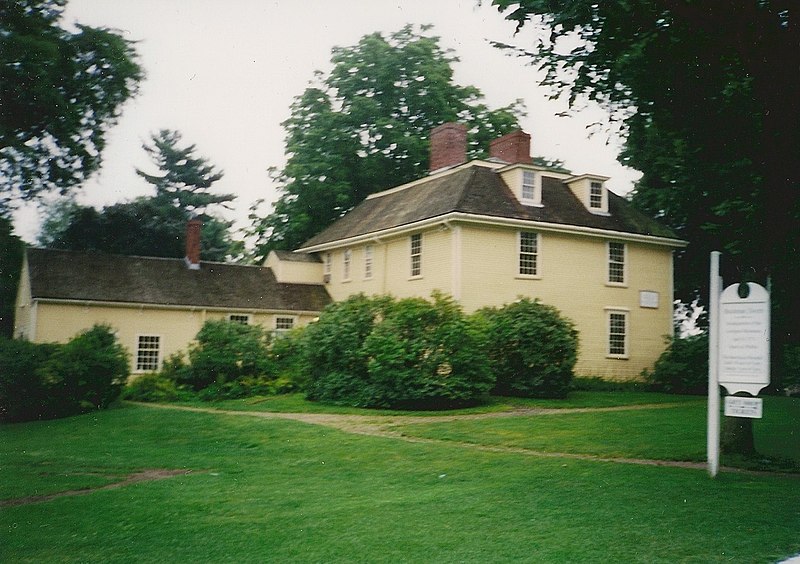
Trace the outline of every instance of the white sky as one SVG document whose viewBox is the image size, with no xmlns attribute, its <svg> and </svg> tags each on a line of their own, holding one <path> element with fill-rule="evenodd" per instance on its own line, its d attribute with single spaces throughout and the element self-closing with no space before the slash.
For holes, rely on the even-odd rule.
<svg viewBox="0 0 800 564">
<path fill-rule="evenodd" d="M 532 135 L 532 154 L 564 161 L 574 173 L 596 173 L 612 177 L 607 186 L 619 194 L 628 193 L 639 174 L 615 162 L 620 143 L 601 130 L 591 137 L 592 125 L 605 120 L 605 113 L 594 107 L 567 118 L 555 116 L 566 109 L 566 104 L 547 100 L 548 91 L 536 85 L 540 77 L 523 59 L 511 57 L 490 46 L 488 40 L 510 42 L 526 47 L 532 45 L 530 32 L 514 37 L 515 26 L 484 1 L 460 0 L 69 0 L 63 24 L 77 23 L 114 28 L 136 43 L 146 75 L 139 96 L 126 104 L 118 125 L 111 131 L 102 170 L 85 185 L 77 200 L 98 207 L 152 193 L 149 185 L 134 173 L 134 167 L 151 169 L 150 162 L 140 145 L 161 128 L 180 130 L 185 143 L 196 143 L 197 152 L 226 173 L 214 187 L 219 192 L 236 194 L 235 209 L 227 215 L 240 227 L 246 224 L 249 206 L 261 197 L 271 203 L 279 196 L 266 171 L 269 166 L 284 166 L 284 132 L 280 125 L 289 115 L 290 103 L 308 86 L 315 70 L 330 71 L 331 47 L 355 45 L 363 35 L 377 31 L 392 33 L 408 23 L 435 25 L 431 33 L 441 36 L 441 46 L 453 49 L 462 62 L 455 64 L 455 82 L 480 88 L 490 108 L 503 107 L 519 97 L 525 101 L 528 113 L 521 126 Z M 16 215 L 16 231 L 28 241 L 34 241 L 40 219 L 39 212 L 29 207 Z"/>
</svg>

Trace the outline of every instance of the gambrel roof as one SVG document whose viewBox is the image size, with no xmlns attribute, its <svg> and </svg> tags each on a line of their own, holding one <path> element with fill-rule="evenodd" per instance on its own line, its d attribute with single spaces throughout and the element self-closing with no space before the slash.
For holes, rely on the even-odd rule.
<svg viewBox="0 0 800 564">
<path fill-rule="evenodd" d="M 457 213 L 460 217 L 469 216 L 526 221 L 558 226 L 595 229 L 618 233 L 663 238 L 678 241 L 675 233 L 634 209 L 625 199 L 609 191 L 609 214 L 593 214 L 582 204 L 559 176 L 542 172 L 542 206 L 527 206 L 520 203 L 495 168 L 479 162 L 473 162 L 448 172 L 372 195 L 319 234 L 307 241 L 299 250 L 312 251 L 332 243 L 374 234 Z"/>
<path fill-rule="evenodd" d="M 190 270 L 183 259 L 128 256 L 34 248 L 26 250 L 30 279 L 32 299 L 43 299 L 166 306 L 178 306 L 235 310 L 250 310 L 319 312 L 332 300 L 322 284 L 278 283 L 270 268 L 201 261 L 199 270 Z"/>
</svg>

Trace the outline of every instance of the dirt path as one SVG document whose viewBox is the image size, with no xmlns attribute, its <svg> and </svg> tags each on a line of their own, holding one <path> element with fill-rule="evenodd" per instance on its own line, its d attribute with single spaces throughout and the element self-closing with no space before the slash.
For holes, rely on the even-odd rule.
<svg viewBox="0 0 800 564">
<path fill-rule="evenodd" d="M 594 455 L 544 451 L 523 448 L 424 438 L 405 435 L 397 428 L 403 425 L 417 423 L 443 423 L 461 420 L 474 420 L 526 416 L 551 416 L 581 413 L 596 413 L 653 409 L 667 409 L 676 407 L 681 404 L 643 404 L 613 407 L 558 409 L 528 408 L 479 414 L 430 416 L 322 414 L 312 413 L 291 413 L 256 411 L 223 410 L 211 408 L 158 404 L 140 403 L 136 404 L 153 408 L 181 410 L 194 412 L 290 420 L 329 427 L 350 433 L 396 439 L 414 443 L 456 446 L 488 452 L 510 453 L 549 458 L 557 458 L 652 466 L 685 468 L 703 470 L 707 468 L 706 463 L 683 461 L 606 457 Z M 782 475 L 800 477 L 795 474 L 783 474 L 746 470 L 730 467 L 721 467 L 721 471 L 754 475 Z"/>
</svg>

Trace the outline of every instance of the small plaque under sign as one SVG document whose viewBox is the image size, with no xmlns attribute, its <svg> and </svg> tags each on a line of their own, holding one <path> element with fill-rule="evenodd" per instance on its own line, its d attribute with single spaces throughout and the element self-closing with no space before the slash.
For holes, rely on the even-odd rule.
<svg viewBox="0 0 800 564">
<path fill-rule="evenodd" d="M 725 416 L 732 417 L 753 418 L 758 419 L 762 418 L 763 406 L 763 400 L 760 398 L 752 398 L 729 396 L 725 396 L 724 411 Z"/>
</svg>

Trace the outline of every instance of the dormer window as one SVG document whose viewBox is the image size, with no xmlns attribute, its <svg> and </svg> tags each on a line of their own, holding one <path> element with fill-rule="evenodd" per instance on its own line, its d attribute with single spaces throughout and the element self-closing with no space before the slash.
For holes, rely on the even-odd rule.
<svg viewBox="0 0 800 564">
<path fill-rule="evenodd" d="M 609 178 L 595 175 L 581 175 L 566 179 L 566 183 L 572 192 L 589 212 L 599 215 L 609 215 L 609 195 L 605 182 Z"/>
<path fill-rule="evenodd" d="M 600 210 L 603 208 L 603 187 L 602 182 L 592 181 L 590 185 L 590 191 L 589 200 L 590 208 Z"/>
<path fill-rule="evenodd" d="M 519 183 L 516 191 L 518 199 L 523 205 L 532 206 L 541 206 L 541 175 L 536 171 L 523 169 L 521 172 L 521 177 L 517 177 Z"/>
<path fill-rule="evenodd" d="M 521 193 L 523 201 L 528 200 L 533 201 L 535 196 L 535 174 L 533 171 L 525 170 L 523 172 L 522 189 L 522 193 Z"/>
</svg>

